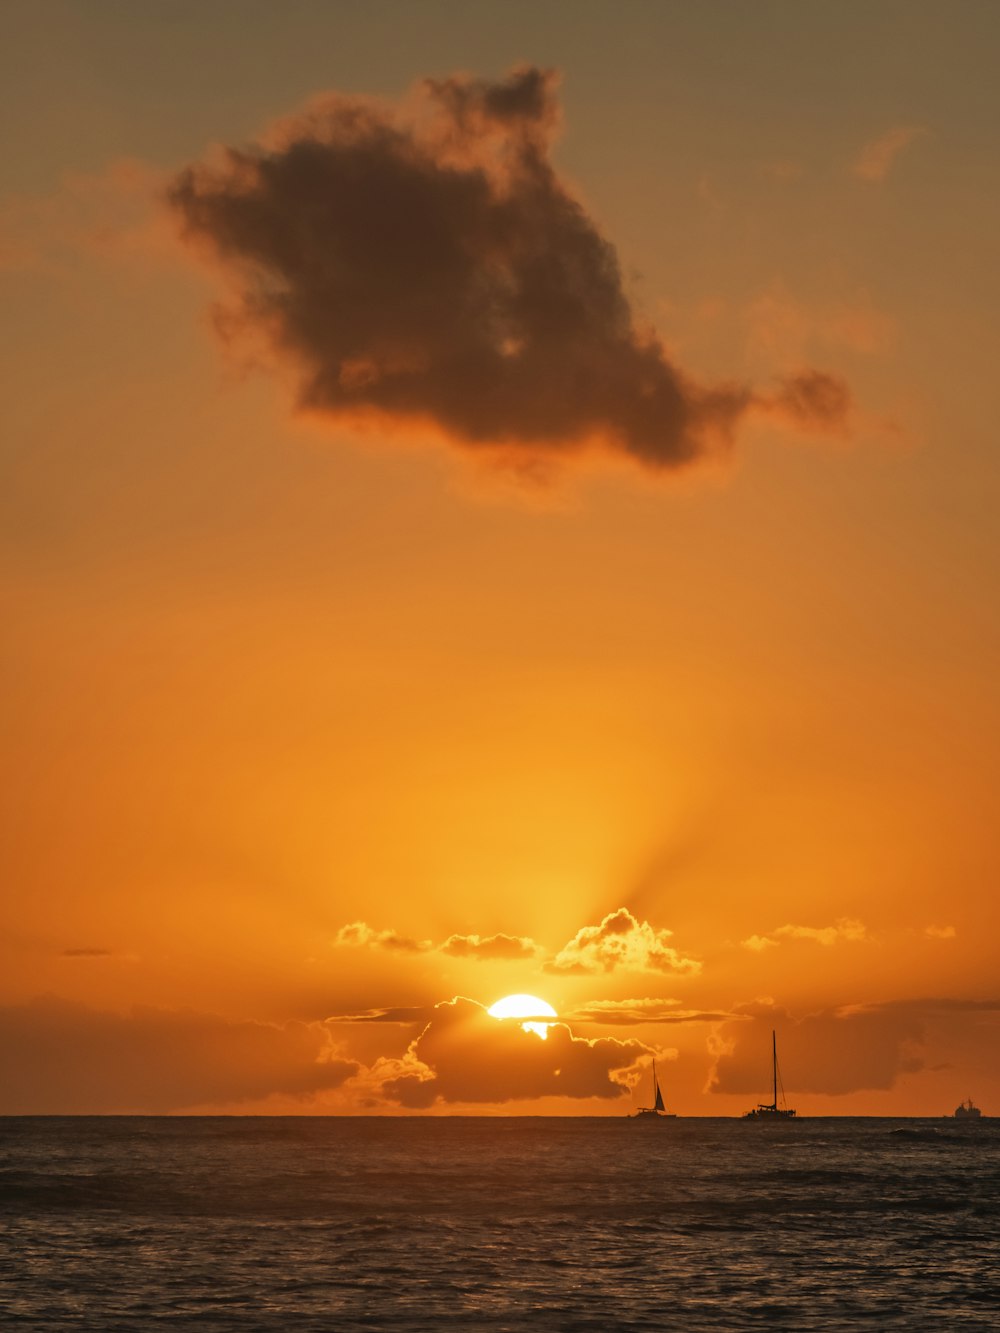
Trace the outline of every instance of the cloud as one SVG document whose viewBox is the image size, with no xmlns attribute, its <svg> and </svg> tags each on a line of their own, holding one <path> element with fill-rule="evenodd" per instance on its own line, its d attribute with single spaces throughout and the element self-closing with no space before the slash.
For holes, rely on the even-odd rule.
<svg viewBox="0 0 1000 1333">
<path fill-rule="evenodd" d="M 715 1058 L 707 1091 L 759 1095 L 767 1090 L 770 1074 L 771 1030 L 776 1029 L 783 1082 L 788 1092 L 842 1095 L 857 1091 L 891 1089 L 900 1076 L 935 1068 L 929 1052 L 967 1050 L 971 1042 L 978 1051 L 994 1049 L 1000 1001 L 941 997 L 905 999 L 870 1005 L 845 1005 L 793 1019 L 786 1011 L 766 1000 L 736 1007 L 739 1017 L 719 1028 L 710 1045 Z"/>
<path fill-rule="evenodd" d="M 641 922 L 624 907 L 605 917 L 600 925 L 584 927 L 558 952 L 543 963 L 542 970 L 553 974 L 608 972 L 619 969 L 642 972 L 697 973 L 701 963 L 682 956 L 668 943 L 673 933 L 666 929 L 655 930 L 646 920 Z M 533 959 L 543 952 L 531 938 L 500 933 L 489 936 L 453 934 L 439 944 L 403 935 L 391 929 L 377 930 L 362 920 L 341 927 L 334 940 L 337 946 L 376 948 L 402 953 L 424 954 L 433 952 L 459 958 L 483 962 Z"/>
<path fill-rule="evenodd" d="M 770 1081 L 771 1029 L 777 1027 L 782 1079 L 787 1092 L 841 1095 L 861 1090 L 891 1089 L 900 1073 L 913 1073 L 925 1067 L 919 1043 L 924 1028 L 917 1014 L 880 1009 L 827 1010 L 794 1022 L 782 1009 L 765 1005 L 744 1006 L 744 1019 L 724 1025 L 712 1043 L 716 1059 L 709 1078 L 708 1092 L 762 1095 Z"/>
<path fill-rule="evenodd" d="M 463 935 L 454 934 L 438 945 L 429 940 L 418 940 L 391 930 L 375 930 L 362 920 L 341 927 L 334 942 L 339 945 L 370 947 L 413 953 L 440 952 L 451 956 L 483 961 L 522 959 L 533 957 L 538 951 L 538 947 L 531 939 L 499 933 L 484 938 L 476 934 Z"/>
<path fill-rule="evenodd" d="M 676 999 L 642 998 L 640 999 L 604 1000 L 592 1001 L 577 1007 L 567 1018 L 575 1022 L 585 1022 L 613 1026 L 628 1026 L 644 1024 L 673 1024 L 693 1022 L 720 1022 L 730 1017 L 728 1013 L 681 1009 Z"/>
<path fill-rule="evenodd" d="M 777 940 L 768 936 L 752 935 L 741 942 L 742 946 L 756 952 L 761 952 L 769 948 L 776 946 Z"/>
<path fill-rule="evenodd" d="M 330 1024 L 362 1024 L 379 1023 L 399 1025 L 412 1025 L 418 1023 L 426 1023 L 433 1016 L 433 1006 L 400 1006 L 377 1008 L 329 1016 L 325 1021 Z"/>
<path fill-rule="evenodd" d="M 959 1014 L 1000 1014 L 1000 998 L 989 997 L 979 1000 L 960 997 L 945 997 L 938 996 L 884 1002 L 880 1007 L 884 1011 L 910 1012 L 935 1016 Z M 870 1010 L 876 1006 L 856 1006 L 854 1011 L 860 1012 Z"/>
<path fill-rule="evenodd" d="M 869 939 L 865 926 L 861 921 L 849 918 L 839 918 L 833 926 L 813 927 L 789 924 L 777 928 L 775 934 L 781 937 L 811 940 L 826 947 L 841 942 L 861 942 Z"/>
<path fill-rule="evenodd" d="M 74 947 L 63 950 L 59 956 L 64 958 L 77 959 L 101 959 L 115 957 L 114 951 L 106 948 L 94 947 Z"/>
<path fill-rule="evenodd" d="M 320 1023 L 273 1024 L 234 1020 L 194 1011 L 136 1008 L 126 1014 L 94 1010 L 77 1003 L 49 997 L 0 1008 L 0 1066 L 6 1071 L 0 1085 L 0 1114 L 164 1113 L 201 1105 L 235 1104 L 277 1093 L 304 1096 L 339 1086 L 359 1068 L 355 1062 L 341 1058 L 326 1027 Z"/>
<path fill-rule="evenodd" d="M 404 1059 L 384 1065 L 383 1096 L 408 1108 L 426 1108 L 439 1101 L 447 1103 L 496 1103 L 553 1096 L 612 1099 L 628 1093 L 631 1073 L 639 1057 L 650 1053 L 649 1047 L 637 1041 L 602 1038 L 591 1040 L 575 1037 L 565 1023 L 548 1024 L 546 1041 L 524 1030 L 519 1020 L 493 1020 L 482 1005 L 460 996 L 436 1006 L 432 1019 L 411 1045 Z"/>
<path fill-rule="evenodd" d="M 186 240 L 210 256 L 233 284 L 235 296 L 216 321 L 223 336 L 262 335 L 279 360 L 294 370 L 299 408 L 343 424 L 433 428 L 457 446 L 548 458 L 597 442 L 652 469 L 677 468 L 730 441 L 738 424 L 748 413 L 760 412 L 799 430 L 828 430 L 845 422 L 851 396 L 844 382 L 809 368 L 762 392 L 743 385 L 702 386 L 670 361 L 656 333 L 638 327 L 624 291 L 616 252 L 555 170 L 548 153 L 559 122 L 555 72 L 523 66 L 496 82 L 464 76 L 424 81 L 399 105 L 328 93 L 248 147 L 225 149 L 177 174 L 166 194 Z"/>
<path fill-rule="evenodd" d="M 849 918 L 839 918 L 833 926 L 817 927 L 789 924 L 778 927 L 769 936 L 753 935 L 741 942 L 744 948 L 759 952 L 778 945 L 782 939 L 797 939 L 811 941 L 827 947 L 844 942 L 865 942 L 871 940 L 862 921 Z"/>
<path fill-rule="evenodd" d="M 485 938 L 476 934 L 451 936 L 439 946 L 439 951 L 453 956 L 486 960 L 509 960 L 533 957 L 537 952 L 537 947 L 531 939 L 499 933 Z"/>
<path fill-rule="evenodd" d="M 416 953 L 427 952 L 435 948 L 430 940 L 420 940 L 400 934 L 392 930 L 376 931 L 361 920 L 341 927 L 336 937 L 335 944 L 359 947 L 373 947 L 404 952 Z"/>
<path fill-rule="evenodd" d="M 817 433 L 845 433 L 851 406 L 851 395 L 846 382 L 840 378 L 818 370 L 804 369 L 786 377 L 774 391 L 756 393 L 754 401 L 759 414 L 783 421 L 803 430 L 810 430 Z"/>
<path fill-rule="evenodd" d="M 924 933 L 926 937 L 934 939 L 951 940 L 957 938 L 957 931 L 954 925 L 948 925 L 940 926 L 931 924 L 925 927 Z"/>
<path fill-rule="evenodd" d="M 910 125 L 893 127 L 877 138 L 865 145 L 855 162 L 853 169 L 855 174 L 862 179 L 874 183 L 880 183 L 886 178 L 897 156 L 916 139 L 927 133 L 925 127 Z"/>
<path fill-rule="evenodd" d="M 702 966 L 699 962 L 682 956 L 668 943 L 673 933 L 666 929 L 655 929 L 646 921 L 641 922 L 624 907 L 606 916 L 599 925 L 583 927 L 543 968 L 549 973 L 580 973 L 611 972 L 618 969 L 641 972 L 697 973 Z"/>
</svg>

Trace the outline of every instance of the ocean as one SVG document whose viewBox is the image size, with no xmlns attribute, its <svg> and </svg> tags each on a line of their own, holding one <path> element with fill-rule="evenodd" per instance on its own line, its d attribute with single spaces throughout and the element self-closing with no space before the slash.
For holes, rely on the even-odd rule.
<svg viewBox="0 0 1000 1333">
<path fill-rule="evenodd" d="M 6 1330 L 288 1330 L 292 1333 L 351 1330 L 1000 1329 L 1000 1123 L 826 1118 L 779 1124 L 685 1118 L 649 1124 L 627 1119 L 472 1118 L 101 1118 L 0 1118 L 0 1325 Z"/>
</svg>

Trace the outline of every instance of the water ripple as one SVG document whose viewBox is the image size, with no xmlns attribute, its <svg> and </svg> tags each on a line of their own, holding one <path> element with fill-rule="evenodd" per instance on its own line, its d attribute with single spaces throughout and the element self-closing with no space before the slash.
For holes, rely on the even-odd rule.
<svg viewBox="0 0 1000 1333">
<path fill-rule="evenodd" d="M 1000 1128 L 988 1121 L 974 1126 L 840 1119 L 769 1127 L 730 1121 L 692 1120 L 645 1128 L 623 1120 L 53 1119 L 0 1120 L 0 1313 L 4 1329 L 215 1330 L 458 1330 L 887 1329 L 994 1330 L 1000 1301 Z"/>
</svg>

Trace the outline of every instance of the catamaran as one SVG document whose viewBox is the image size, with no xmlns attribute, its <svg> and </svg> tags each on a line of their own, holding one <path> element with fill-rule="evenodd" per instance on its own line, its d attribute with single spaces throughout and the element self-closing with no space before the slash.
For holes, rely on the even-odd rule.
<svg viewBox="0 0 1000 1333">
<path fill-rule="evenodd" d="M 631 1118 L 657 1119 L 676 1118 L 675 1113 L 666 1112 L 661 1090 L 656 1073 L 655 1059 L 652 1064 L 652 1071 L 654 1098 L 652 1106 L 640 1108 Z"/>
<path fill-rule="evenodd" d="M 772 1075 L 773 1099 L 771 1103 L 760 1103 L 752 1110 L 744 1114 L 743 1118 L 749 1120 L 782 1120 L 794 1118 L 797 1112 L 784 1104 L 779 1106 L 779 1085 L 780 1081 L 776 1051 L 776 1038 L 775 1033 L 772 1029 Z M 783 1087 L 781 1093 L 781 1101 L 785 1103 Z"/>
</svg>

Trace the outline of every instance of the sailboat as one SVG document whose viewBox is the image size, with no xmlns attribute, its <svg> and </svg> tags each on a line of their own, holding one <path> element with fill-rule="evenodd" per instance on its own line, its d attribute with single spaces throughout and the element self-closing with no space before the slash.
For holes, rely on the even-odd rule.
<svg viewBox="0 0 1000 1333">
<path fill-rule="evenodd" d="M 661 1090 L 656 1073 L 655 1059 L 652 1064 L 652 1071 L 654 1098 L 652 1106 L 640 1108 L 631 1118 L 656 1119 L 676 1118 L 675 1113 L 666 1112 Z"/>
<path fill-rule="evenodd" d="M 772 1029 L 772 1075 L 773 1099 L 770 1104 L 760 1103 L 752 1110 L 744 1114 L 743 1119 L 752 1120 L 783 1120 L 795 1117 L 796 1111 L 785 1106 L 779 1107 L 778 1102 L 779 1077 L 776 1050 L 776 1038 L 775 1033 Z M 784 1101 L 784 1095 L 782 1090 L 782 1101 Z"/>
</svg>

